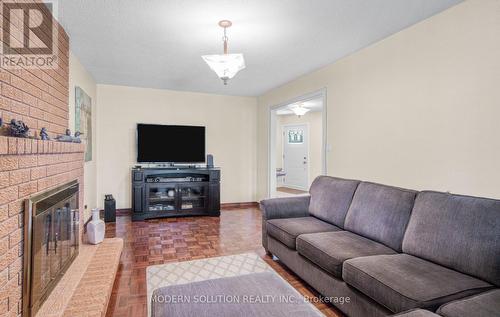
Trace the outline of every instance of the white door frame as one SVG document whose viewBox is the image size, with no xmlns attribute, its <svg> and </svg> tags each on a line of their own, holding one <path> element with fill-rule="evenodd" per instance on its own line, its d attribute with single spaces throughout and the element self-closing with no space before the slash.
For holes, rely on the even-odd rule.
<svg viewBox="0 0 500 317">
<path fill-rule="evenodd" d="M 276 149 L 276 134 L 277 116 L 276 111 L 281 108 L 283 108 L 291 104 L 299 102 L 304 102 L 311 99 L 322 98 L 323 107 L 322 110 L 322 152 L 322 174 L 327 174 L 327 98 L 327 88 L 324 88 L 293 98 L 287 101 L 269 107 L 269 119 L 268 142 L 268 197 L 275 197 L 276 181 L 276 157 L 275 153 Z"/>
<path fill-rule="evenodd" d="M 297 123 L 285 124 L 281 126 L 282 128 L 281 127 L 282 132 L 284 132 L 287 127 L 301 126 L 305 126 L 307 131 L 306 136 L 307 134 L 307 170 L 306 183 L 309 184 L 310 178 L 310 126 L 309 122 L 304 122 L 306 123 Z M 285 180 L 284 184 L 287 187 L 300 190 L 305 190 L 306 192 L 309 188 L 300 188 L 296 186 L 295 186 L 287 184 Z M 285 143 L 286 141 L 283 133 L 283 140 L 282 143 L 283 147 L 282 152 L 284 154 Z M 283 168 L 285 165 L 285 160 L 283 160 Z M 286 175 L 285 178 L 286 179 Z"/>
</svg>

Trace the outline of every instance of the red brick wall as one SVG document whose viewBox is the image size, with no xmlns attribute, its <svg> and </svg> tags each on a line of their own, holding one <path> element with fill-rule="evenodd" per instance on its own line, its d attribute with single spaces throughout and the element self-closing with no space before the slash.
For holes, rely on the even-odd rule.
<svg viewBox="0 0 500 317">
<path fill-rule="evenodd" d="M 0 136 L 0 316 L 19 316 L 22 312 L 23 247 L 24 229 L 24 202 L 29 196 L 75 179 L 80 180 L 80 206 L 83 206 L 83 153 L 84 149 L 83 145 Z M 69 110 L 69 38 L 61 27 L 57 25 L 59 30 L 58 43 L 58 56 L 59 60 L 57 69 L 32 69 L 22 68 L 11 70 L 0 69 L 0 115 L 7 123 L 13 118 L 24 121 L 30 127 L 32 136 L 37 135 L 42 127 L 46 127 L 51 135 L 62 134 L 68 126 Z M 13 24 L 19 26 L 19 21 L 13 18 Z"/>
<path fill-rule="evenodd" d="M 13 118 L 24 121 L 30 127 L 32 134 L 45 126 L 52 135 L 63 134 L 68 126 L 69 111 L 68 107 L 69 97 L 69 39 L 63 28 L 54 20 L 58 29 L 58 69 L 34 69 L 30 68 L 8 69 L 0 69 L 0 115 L 7 123 Z M 12 29 L 19 27 L 22 20 L 16 20 L 16 15 L 11 14 Z M 3 29 L 3 23 L 0 23 L 0 32 Z M 6 17 L 0 16 L 0 22 Z M 23 39 L 13 38 L 19 41 Z"/>
</svg>

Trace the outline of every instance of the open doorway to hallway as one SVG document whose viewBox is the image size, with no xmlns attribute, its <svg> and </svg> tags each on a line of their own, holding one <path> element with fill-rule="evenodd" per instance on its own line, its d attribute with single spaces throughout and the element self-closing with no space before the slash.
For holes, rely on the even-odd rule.
<svg viewBox="0 0 500 317">
<path fill-rule="evenodd" d="M 271 109 L 270 158 L 270 164 L 272 168 L 270 172 L 270 197 L 284 197 L 307 194 L 311 183 L 317 176 L 326 173 L 325 168 L 325 113 L 324 108 L 325 96 L 323 91 L 277 106 Z"/>
</svg>

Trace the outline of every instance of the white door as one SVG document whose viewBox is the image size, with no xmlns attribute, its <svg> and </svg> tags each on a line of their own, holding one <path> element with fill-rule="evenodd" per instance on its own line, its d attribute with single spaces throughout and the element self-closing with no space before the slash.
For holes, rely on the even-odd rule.
<svg viewBox="0 0 500 317">
<path fill-rule="evenodd" d="M 287 187 L 303 190 L 308 190 L 309 155 L 309 133 L 307 124 L 299 124 L 295 125 L 287 125 L 283 127 L 283 161 L 284 171 L 286 174 L 284 180 L 284 185 Z"/>
</svg>

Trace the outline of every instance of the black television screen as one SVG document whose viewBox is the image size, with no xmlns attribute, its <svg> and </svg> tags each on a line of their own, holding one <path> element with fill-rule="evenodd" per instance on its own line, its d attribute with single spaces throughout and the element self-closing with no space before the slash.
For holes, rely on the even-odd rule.
<svg viewBox="0 0 500 317">
<path fill-rule="evenodd" d="M 143 163 L 165 162 L 172 163 L 200 163 L 205 162 L 205 127 L 201 126 L 188 126 L 166 125 L 144 124 L 138 124 L 137 131 L 138 153 L 137 161 Z"/>
</svg>

